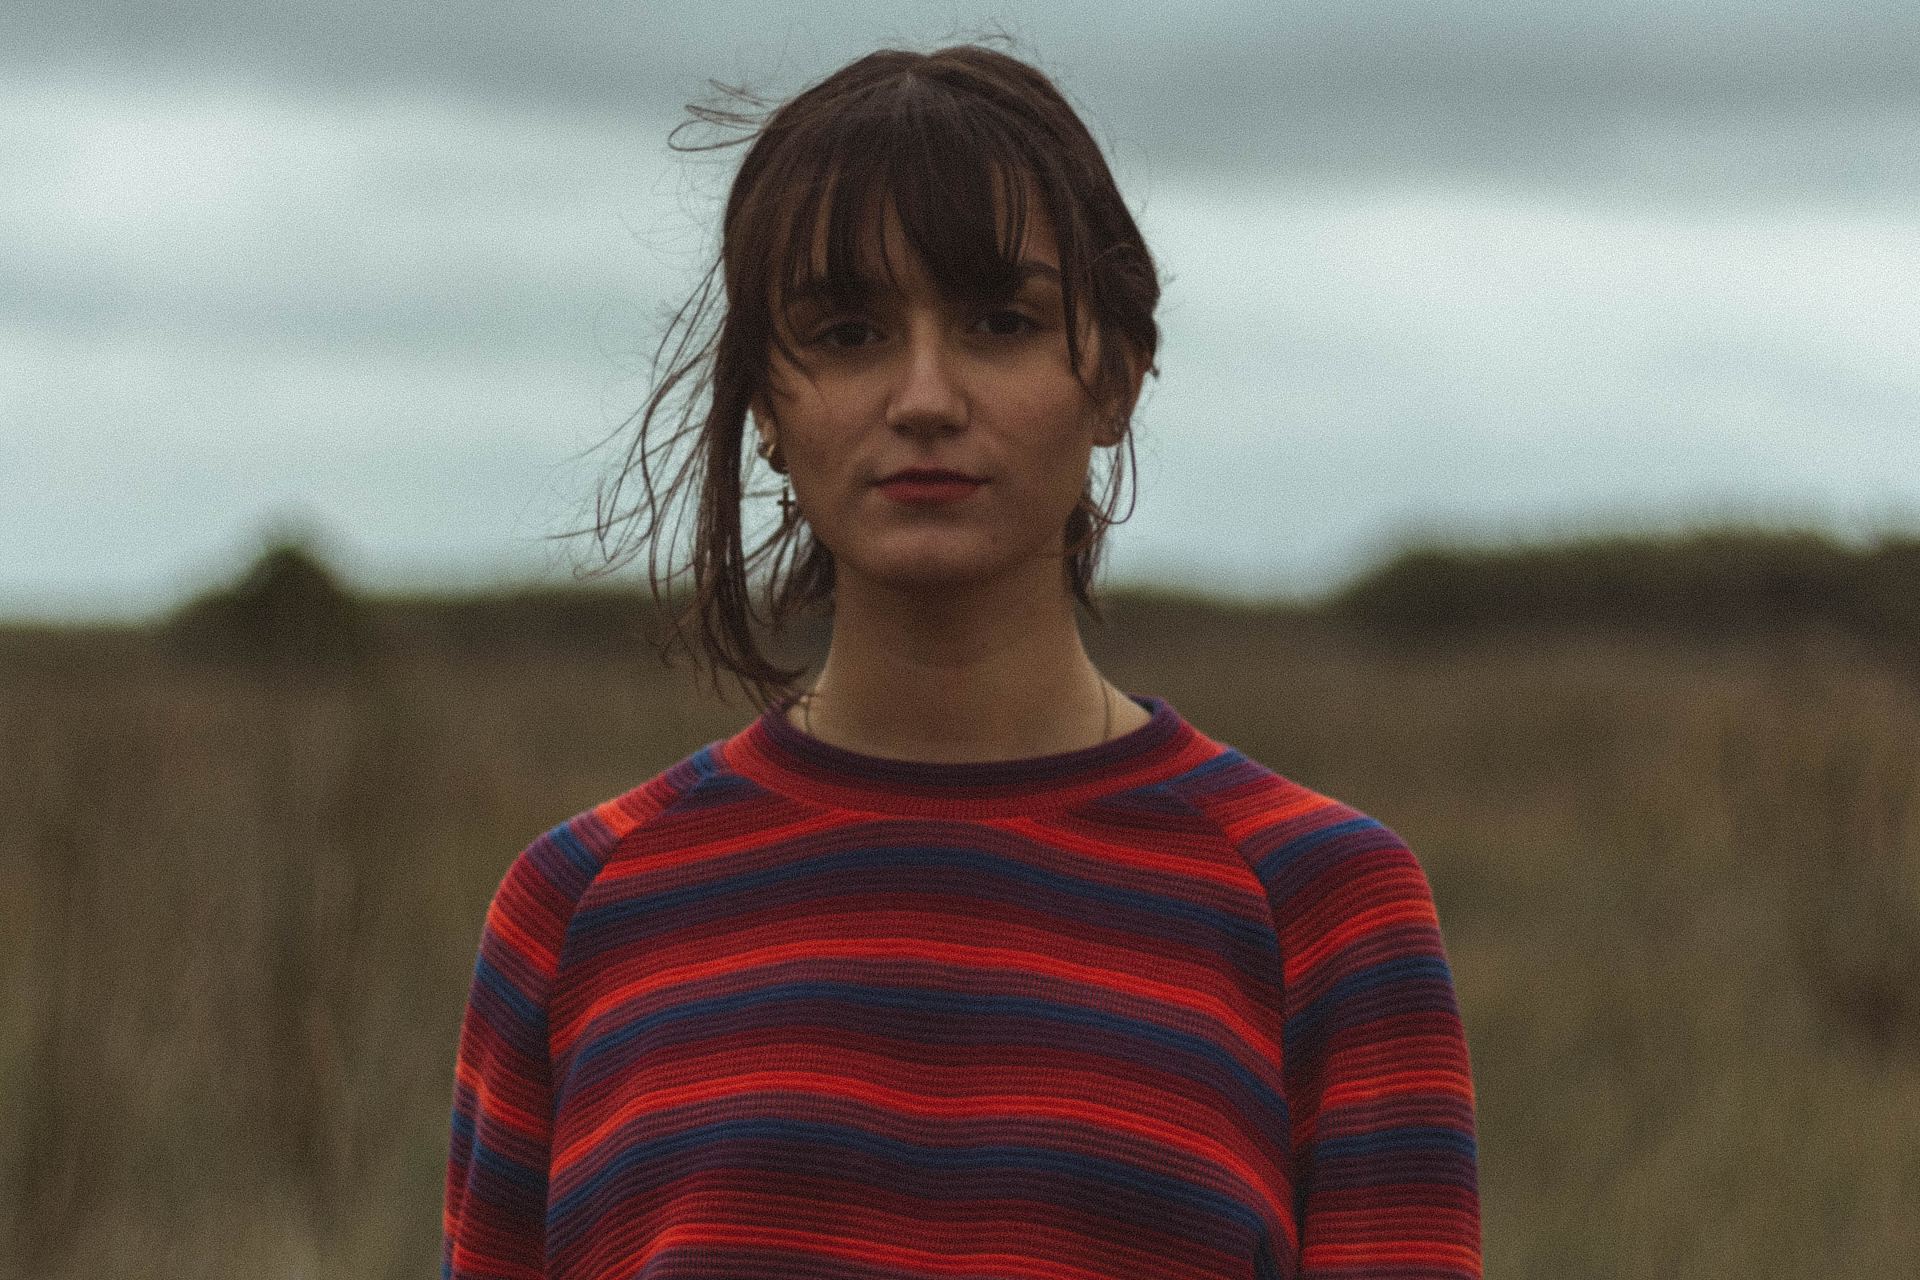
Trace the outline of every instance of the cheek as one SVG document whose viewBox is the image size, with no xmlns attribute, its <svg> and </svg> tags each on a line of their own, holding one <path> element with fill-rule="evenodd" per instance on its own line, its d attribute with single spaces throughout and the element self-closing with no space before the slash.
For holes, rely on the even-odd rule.
<svg viewBox="0 0 1920 1280">
<path fill-rule="evenodd" d="M 1057 501 L 1070 504 L 1076 500 L 1087 482 L 1092 459 L 1094 419 L 1077 389 L 1066 392 L 1055 387 L 1042 402 L 1034 402 L 1030 418 L 1023 424 L 1028 466 L 1036 496 L 1044 491 L 1048 505 Z"/>
<path fill-rule="evenodd" d="M 783 423 L 792 420 L 796 425 L 804 423 L 809 434 L 831 433 L 836 426 L 851 421 L 863 401 L 858 383 L 831 371 L 818 372 L 812 379 L 798 371 L 788 371 L 769 378 L 769 396 L 777 419 Z"/>
</svg>

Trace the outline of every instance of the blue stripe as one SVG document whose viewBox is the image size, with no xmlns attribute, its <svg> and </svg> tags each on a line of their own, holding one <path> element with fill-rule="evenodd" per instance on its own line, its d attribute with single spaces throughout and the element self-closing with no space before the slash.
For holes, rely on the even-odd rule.
<svg viewBox="0 0 1920 1280">
<path fill-rule="evenodd" d="M 769 985 L 701 1001 L 681 1003 L 628 1022 L 576 1047 L 564 1088 L 591 1080 L 593 1063 L 606 1054 L 680 1023 L 709 1024 L 700 1034 L 745 1023 L 738 1015 L 765 1005 L 780 1025 L 806 1027 L 795 1021 L 795 1003 L 812 1002 L 843 1008 L 862 1029 L 885 1029 L 885 1016 L 922 1015 L 923 1023 L 897 1024 L 918 1043 L 964 1044 L 976 1039 L 1002 1043 L 1021 1021 L 1060 1027 L 1064 1044 L 1085 1047 L 1084 1028 L 1109 1032 L 1135 1046 L 1149 1041 L 1173 1054 L 1189 1056 L 1214 1066 L 1261 1109 L 1283 1117 L 1287 1113 L 1285 1099 L 1254 1075 L 1218 1041 L 1146 1021 L 1030 997 L 990 996 L 921 988 L 882 988 L 853 983 L 815 981 Z M 1033 1037 L 1021 1037 L 1022 1043 L 1037 1044 Z"/>
<path fill-rule="evenodd" d="M 476 962 L 475 983 L 495 995 L 513 1014 L 518 1021 L 531 1027 L 544 1025 L 545 1009 L 540 1002 L 530 999 L 485 958 L 484 953 Z"/>
<path fill-rule="evenodd" d="M 1420 989 L 1429 983 L 1451 985 L 1450 971 L 1443 957 L 1429 952 L 1395 957 L 1363 968 L 1338 980 L 1321 995 L 1287 1021 L 1283 1028 L 1283 1043 L 1291 1043 L 1307 1035 L 1311 1028 L 1334 1013 L 1340 1004 L 1383 987 L 1404 986 Z M 1412 1006 L 1408 1011 L 1435 1010 L 1444 1006 L 1435 1003 Z"/>
<path fill-rule="evenodd" d="M 1387 831 L 1385 827 L 1375 819 L 1363 815 L 1332 824 L 1290 839 L 1259 861 L 1255 868 L 1262 881 L 1270 883 L 1289 864 L 1305 854 L 1332 840 L 1367 830 Z"/>
<path fill-rule="evenodd" d="M 544 1200 L 547 1178 L 544 1170 L 519 1164 L 480 1142 L 473 1149 L 468 1170 L 468 1187 L 476 1184 L 475 1172 L 479 1171 L 525 1193 L 534 1200 Z"/>
<path fill-rule="evenodd" d="M 1473 1137 L 1451 1128 L 1431 1126 L 1403 1126 L 1365 1134 L 1326 1139 L 1314 1144 L 1314 1159 L 1318 1162 L 1337 1160 L 1358 1160 L 1377 1155 L 1404 1155 L 1420 1152 L 1442 1152 L 1470 1160 L 1476 1156 L 1476 1143 Z"/>
<path fill-rule="evenodd" d="M 1273 935 L 1269 920 L 1251 919 L 1173 895 L 1106 884 L 1042 867 L 1013 854 L 1000 854 L 959 846 L 873 844 L 827 852 L 756 871 L 718 878 L 683 888 L 621 898 L 577 910 L 570 928 L 569 961 L 585 958 L 609 946 L 628 945 L 647 935 L 620 929 L 623 924 L 652 917 L 668 928 L 684 929 L 686 917 L 679 913 L 721 903 L 729 913 L 751 909 L 751 895 L 765 894 L 784 885 L 818 880 L 822 896 L 934 888 L 930 876 L 949 872 L 969 898 L 1033 903 L 1037 895 L 1059 896 L 1094 905 L 1088 918 L 1109 923 L 1114 912 L 1126 911 L 1231 939 L 1237 945 L 1265 950 Z"/>
<path fill-rule="evenodd" d="M 1228 748 L 1220 753 L 1157 786 L 1164 788 L 1178 788 L 1190 783 L 1200 783 L 1211 782 L 1216 774 L 1242 768 L 1252 762 L 1236 749 Z"/>
<path fill-rule="evenodd" d="M 1222 1221 L 1251 1236 L 1262 1228 L 1262 1219 L 1248 1205 L 1220 1192 L 1117 1160 L 1085 1153 L 1028 1145 L 1001 1144 L 958 1147 L 916 1144 L 849 1125 L 768 1117 L 718 1122 L 688 1129 L 650 1142 L 621 1149 L 589 1178 L 549 1204 L 549 1248 L 592 1227 L 595 1215 L 586 1212 L 596 1201 L 642 1197 L 664 1183 L 706 1168 L 761 1168 L 777 1176 L 808 1172 L 793 1165 L 793 1152 L 827 1156 L 834 1176 L 898 1183 L 902 1167 L 945 1178 L 971 1171 L 1011 1179 L 1019 1172 L 1054 1174 L 1115 1193 L 1120 1206 L 1086 1205 L 1092 1212 L 1124 1206 L 1126 1190 L 1169 1207 L 1193 1211 L 1190 1218 L 1173 1211 L 1154 1223 L 1161 1230 L 1182 1231 L 1203 1244 L 1217 1242 Z M 768 1143 L 760 1159 L 746 1144 Z"/>
<path fill-rule="evenodd" d="M 552 828 L 547 834 L 549 840 L 566 858 L 569 864 L 584 878 L 590 880 L 600 869 L 601 861 L 578 837 L 573 828 L 573 822 L 592 816 L 590 812 Z"/>
</svg>

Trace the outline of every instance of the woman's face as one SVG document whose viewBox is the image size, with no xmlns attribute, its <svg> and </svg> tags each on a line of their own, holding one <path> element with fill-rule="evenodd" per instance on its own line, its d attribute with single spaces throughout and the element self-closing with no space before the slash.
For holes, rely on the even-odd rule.
<svg viewBox="0 0 1920 1280">
<path fill-rule="evenodd" d="M 1100 412 L 1069 368 L 1055 237 L 1043 214 L 1031 216 L 1019 258 L 1027 274 L 1016 295 L 1003 302 L 970 305 L 939 295 L 890 211 L 884 224 L 889 280 L 873 243 L 866 246 L 871 296 L 849 309 L 802 293 L 773 308 L 798 365 L 773 350 L 768 403 L 755 403 L 756 429 L 777 441 L 785 457 L 790 485 L 816 537 L 835 557 L 837 579 L 853 575 L 897 588 L 978 583 L 1016 571 L 1033 571 L 1062 561 L 1065 524 L 1084 488 L 1093 445 L 1117 443 L 1132 402 Z M 983 481 L 950 501 L 915 503 L 896 496 L 878 482 L 909 466 L 953 470 Z M 1096 337 L 1083 309 L 1081 356 L 1089 376 L 1097 360 Z"/>
</svg>

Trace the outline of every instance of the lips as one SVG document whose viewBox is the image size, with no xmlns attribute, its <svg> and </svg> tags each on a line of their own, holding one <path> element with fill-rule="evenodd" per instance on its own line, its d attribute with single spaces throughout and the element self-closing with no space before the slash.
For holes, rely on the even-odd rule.
<svg viewBox="0 0 1920 1280">
<path fill-rule="evenodd" d="M 876 487 L 893 502 L 918 507 L 929 507 L 959 504 L 983 487 L 984 482 L 953 471 L 909 471 L 893 475 Z"/>
<path fill-rule="evenodd" d="M 955 483 L 982 483 L 981 478 L 948 469 L 910 468 L 896 472 L 881 479 L 878 483 L 885 485 L 900 482 Z"/>
</svg>

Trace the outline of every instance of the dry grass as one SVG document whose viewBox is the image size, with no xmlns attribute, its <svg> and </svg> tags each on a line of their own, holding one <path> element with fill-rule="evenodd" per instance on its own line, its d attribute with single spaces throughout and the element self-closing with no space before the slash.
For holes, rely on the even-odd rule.
<svg viewBox="0 0 1920 1280">
<path fill-rule="evenodd" d="M 1129 623 L 1118 609 L 1088 647 L 1122 687 L 1162 693 L 1206 733 L 1388 822 L 1414 846 L 1433 881 L 1469 1032 L 1478 1094 L 1488 1276 L 1900 1275 L 1920 1252 L 1920 691 L 1843 640 L 1727 645 L 1540 638 L 1424 652 L 1384 649 L 1310 626 L 1252 625 L 1206 635 Z M 485 902 L 513 853 L 545 827 L 640 781 L 744 719 L 646 659 L 478 658 L 417 652 L 350 679 L 179 665 L 134 640 L 83 649 L 55 635 L 0 651 L 0 901 L 0 1277 L 417 1276 L 434 1273 L 454 1038 Z"/>
</svg>

